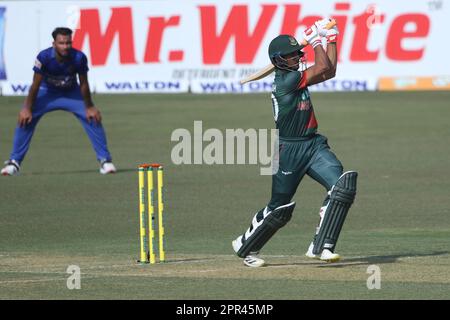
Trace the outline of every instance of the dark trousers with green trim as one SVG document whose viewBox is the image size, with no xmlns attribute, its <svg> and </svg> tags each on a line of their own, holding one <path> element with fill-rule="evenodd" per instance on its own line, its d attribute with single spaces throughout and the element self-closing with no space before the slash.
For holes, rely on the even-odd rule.
<svg viewBox="0 0 450 320">
<path fill-rule="evenodd" d="M 308 139 L 299 138 L 291 139 L 280 137 L 279 152 L 279 168 L 277 173 L 272 176 L 272 194 L 271 199 L 268 205 L 268 209 L 272 210 L 278 207 L 289 203 L 293 197 L 301 181 L 306 174 L 319 183 L 328 191 L 336 183 L 343 172 L 343 167 L 341 163 L 330 149 L 326 137 L 319 134 L 317 134 Z"/>
</svg>

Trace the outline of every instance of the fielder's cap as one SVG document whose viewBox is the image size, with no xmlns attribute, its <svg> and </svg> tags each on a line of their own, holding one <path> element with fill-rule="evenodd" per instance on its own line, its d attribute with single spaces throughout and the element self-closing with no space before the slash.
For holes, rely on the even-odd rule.
<svg viewBox="0 0 450 320">
<path fill-rule="evenodd" d="M 303 48 L 293 36 L 287 35 L 279 35 L 270 42 L 269 49 L 268 48 L 269 57 L 272 58 L 276 55 L 281 55 L 283 56 L 294 52 L 299 51 Z"/>
</svg>

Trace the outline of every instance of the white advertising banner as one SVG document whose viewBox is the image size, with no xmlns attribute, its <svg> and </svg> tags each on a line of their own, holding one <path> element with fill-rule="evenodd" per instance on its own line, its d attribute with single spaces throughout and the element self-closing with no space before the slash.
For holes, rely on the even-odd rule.
<svg viewBox="0 0 450 320">
<path fill-rule="evenodd" d="M 33 61 L 39 51 L 52 45 L 51 31 L 58 26 L 67 26 L 74 30 L 73 45 L 88 56 L 90 69 L 89 76 L 95 91 L 120 93 L 135 92 L 185 92 L 189 90 L 199 93 L 218 92 L 255 92 L 270 91 L 270 77 L 254 84 L 239 85 L 240 79 L 270 63 L 266 50 L 272 38 L 280 34 L 291 34 L 301 39 L 301 31 L 318 19 L 331 16 L 337 20 L 340 32 L 338 44 L 339 62 L 336 81 L 312 89 L 324 91 L 375 90 L 377 79 L 384 77 L 429 77 L 450 75 L 450 64 L 444 63 L 450 44 L 442 38 L 446 26 L 446 17 L 450 16 L 450 4 L 442 0 L 425 0 L 399 1 L 377 0 L 339 1 L 332 0 L 308 1 L 225 0 L 219 1 L 198 0 L 194 1 L 174 0 L 170 1 L 152 0 L 145 1 L 0 1 L 0 78 L 3 94 L 20 92 L 22 86 L 31 83 Z M 313 62 L 313 51 L 307 47 L 308 62 Z"/>
</svg>

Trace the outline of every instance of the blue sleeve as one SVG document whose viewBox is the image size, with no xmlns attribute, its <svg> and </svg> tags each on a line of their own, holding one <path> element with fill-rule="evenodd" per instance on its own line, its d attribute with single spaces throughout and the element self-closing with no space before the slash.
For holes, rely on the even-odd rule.
<svg viewBox="0 0 450 320">
<path fill-rule="evenodd" d="M 81 52 L 80 54 L 81 54 L 77 68 L 77 73 L 82 75 L 87 73 L 89 69 L 88 66 L 88 62 L 87 58 L 85 54 Z"/>
<path fill-rule="evenodd" d="M 45 58 L 45 54 L 41 51 L 36 58 L 35 61 L 33 69 L 36 73 L 43 74 L 45 70 L 45 64 L 46 60 Z"/>
</svg>

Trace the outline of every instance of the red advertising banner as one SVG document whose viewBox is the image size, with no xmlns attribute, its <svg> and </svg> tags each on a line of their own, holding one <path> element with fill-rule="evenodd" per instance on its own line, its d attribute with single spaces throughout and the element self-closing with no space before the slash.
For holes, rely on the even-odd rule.
<svg viewBox="0 0 450 320">
<path fill-rule="evenodd" d="M 340 1 L 326 0 L 317 2 L 305 1 L 267 1 L 263 0 L 243 1 L 232 0 L 224 1 L 165 1 L 155 0 L 134 2 L 120 1 L 6 1 L 0 3 L 6 27 L 2 29 L 3 71 L 2 91 L 5 95 L 24 91 L 31 78 L 31 69 L 36 54 L 51 45 L 50 33 L 56 26 L 68 26 L 74 30 L 73 44 L 88 55 L 92 82 L 96 92 L 185 92 L 189 90 L 200 93 L 219 92 L 253 92 L 270 91 L 270 77 L 257 84 L 240 85 L 239 80 L 267 65 L 269 61 L 267 50 L 270 41 L 279 34 L 290 34 L 300 39 L 304 29 L 320 18 L 335 17 L 339 29 L 338 52 L 339 64 L 334 84 L 314 88 L 321 91 L 375 90 L 380 77 L 429 77 L 450 75 L 450 65 L 444 63 L 449 44 L 442 40 L 442 30 L 446 30 L 445 18 L 450 16 L 450 8 L 441 0 L 426 1 L 418 0 L 408 2 L 381 0 Z M 313 51 L 308 46 L 305 50 L 309 63 L 314 61 Z M 25 32 L 33 42 L 22 43 L 19 36 Z"/>
</svg>

